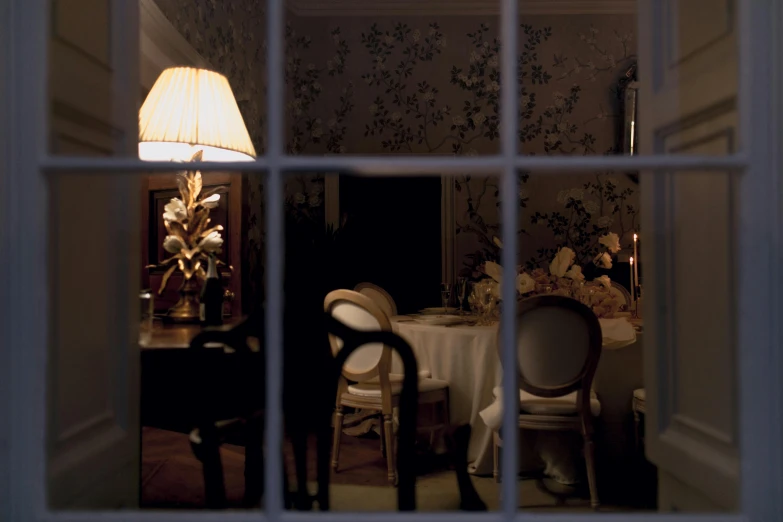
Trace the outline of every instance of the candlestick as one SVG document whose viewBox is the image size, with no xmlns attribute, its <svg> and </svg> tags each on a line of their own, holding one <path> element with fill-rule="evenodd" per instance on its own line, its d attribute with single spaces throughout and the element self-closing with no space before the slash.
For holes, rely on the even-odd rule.
<svg viewBox="0 0 783 522">
<path fill-rule="evenodd" d="M 634 257 L 637 261 L 635 266 L 633 267 L 634 271 L 633 273 L 634 277 L 632 284 L 634 288 L 639 285 L 639 281 L 638 270 L 639 259 L 637 249 L 638 236 L 635 232 L 633 238 L 634 244 Z"/>
<path fill-rule="evenodd" d="M 631 293 L 632 301 L 631 305 L 632 309 L 636 301 L 636 287 L 633 281 L 634 277 L 634 257 L 630 257 L 630 271 L 631 285 L 630 283 L 631 289 Z"/>
</svg>

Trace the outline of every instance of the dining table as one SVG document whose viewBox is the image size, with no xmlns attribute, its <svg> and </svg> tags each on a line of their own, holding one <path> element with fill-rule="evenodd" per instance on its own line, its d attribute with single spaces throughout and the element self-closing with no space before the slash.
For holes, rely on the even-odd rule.
<svg viewBox="0 0 783 522">
<path fill-rule="evenodd" d="M 487 325 L 478 324 L 475 316 L 460 316 L 464 321 L 450 320 L 442 324 L 415 314 L 391 317 L 393 331 L 409 343 L 416 357 L 420 373 L 449 383 L 450 423 L 455 424 L 470 424 L 472 428 L 468 451 L 469 473 L 479 475 L 491 475 L 493 466 L 492 449 L 492 433 L 500 427 L 502 408 L 499 393 L 502 375 L 502 368 L 497 348 L 498 340 L 498 323 Z M 547 433 L 545 437 L 535 437 L 535 453 L 523 467 L 535 468 L 543 462 L 545 473 L 564 483 L 575 482 L 575 466 L 565 447 L 573 444 L 557 433 Z M 609 319 L 599 319 L 602 328 L 603 350 L 618 350 L 636 342 L 636 331 L 627 317 L 618 317 Z M 401 359 L 394 352 L 392 362 L 392 373 L 402 373 L 403 368 Z"/>
</svg>

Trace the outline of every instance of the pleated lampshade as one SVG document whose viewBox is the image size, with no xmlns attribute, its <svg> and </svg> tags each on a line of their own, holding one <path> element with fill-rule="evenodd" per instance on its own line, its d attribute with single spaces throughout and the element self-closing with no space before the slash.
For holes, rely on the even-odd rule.
<svg viewBox="0 0 783 522">
<path fill-rule="evenodd" d="M 186 67 L 173 67 L 163 71 L 149 93 L 140 110 L 139 117 L 139 158 L 149 161 L 188 161 L 196 151 L 203 150 L 203 161 L 252 161 L 255 156 L 255 151 L 229 84 L 225 76 L 209 70 Z"/>
</svg>

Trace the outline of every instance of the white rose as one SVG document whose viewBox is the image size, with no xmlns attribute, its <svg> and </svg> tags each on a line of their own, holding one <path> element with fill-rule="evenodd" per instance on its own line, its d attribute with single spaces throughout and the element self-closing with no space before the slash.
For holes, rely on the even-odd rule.
<svg viewBox="0 0 783 522">
<path fill-rule="evenodd" d="M 561 204 L 566 204 L 567 192 L 568 191 L 562 190 L 558 192 L 557 198 L 557 202 Z"/>
<path fill-rule="evenodd" d="M 584 281 L 585 277 L 580 266 L 578 265 L 574 265 L 565 273 L 564 277 L 572 280 L 578 282 Z"/>
<path fill-rule="evenodd" d="M 516 287 L 518 294 L 524 294 L 530 292 L 534 290 L 536 285 L 535 281 L 528 273 L 522 273 L 517 276 L 516 283 Z"/>
<path fill-rule="evenodd" d="M 414 30 L 411 36 L 411 38 L 413 41 L 414 42 L 418 42 L 421 36 L 421 32 L 417 29 L 418 30 Z"/>
<path fill-rule="evenodd" d="M 187 208 L 183 202 L 177 198 L 172 198 L 169 203 L 165 205 L 163 217 L 165 221 L 174 222 L 180 222 L 187 218 Z"/>
<path fill-rule="evenodd" d="M 495 281 L 489 283 L 490 289 L 491 289 L 491 293 L 494 298 L 499 300 L 502 298 L 501 293 L 501 285 L 497 282 L 493 282 Z"/>
<path fill-rule="evenodd" d="M 558 251 L 554 258 L 550 264 L 550 273 L 558 277 L 563 277 L 573 263 L 575 258 L 575 252 L 567 247 L 561 247 Z"/>
<path fill-rule="evenodd" d="M 611 282 L 610 278 L 606 275 L 603 275 L 593 280 L 597 282 L 605 288 L 608 289 L 611 287 Z"/>
<path fill-rule="evenodd" d="M 211 232 L 201 240 L 198 246 L 200 247 L 202 251 L 209 252 L 213 252 L 220 248 L 223 242 L 223 239 L 218 231 Z"/>
<path fill-rule="evenodd" d="M 457 126 L 460 126 L 464 124 L 465 122 L 462 116 L 457 115 L 452 117 L 452 123 Z"/>
<path fill-rule="evenodd" d="M 619 237 L 616 233 L 611 232 L 599 238 L 599 243 L 605 246 L 612 253 L 616 254 L 621 248 Z"/>
<path fill-rule="evenodd" d="M 593 201 L 589 201 L 585 203 L 585 209 L 588 214 L 594 214 L 600 210 L 600 208 L 597 202 Z"/>
<path fill-rule="evenodd" d="M 502 283 L 502 278 L 503 270 L 501 266 L 495 262 L 487 261 L 484 267 L 484 273 L 486 274 L 498 283 Z"/>
<path fill-rule="evenodd" d="M 434 99 L 434 94 L 432 91 L 428 91 L 423 94 L 423 98 L 426 102 L 427 101 Z"/>
<path fill-rule="evenodd" d="M 401 118 L 401 114 L 398 112 L 394 112 L 391 116 L 392 121 L 399 121 Z"/>
<path fill-rule="evenodd" d="M 601 254 L 598 254 L 594 260 L 594 264 L 602 268 L 608 269 L 612 269 L 612 263 L 611 256 L 605 252 Z"/>
<path fill-rule="evenodd" d="M 186 247 L 185 243 L 181 238 L 177 236 L 173 236 L 169 235 L 164 238 L 163 244 L 164 250 L 173 254 L 177 253 L 181 250 Z"/>
<path fill-rule="evenodd" d="M 300 192 L 294 196 L 294 201 L 299 204 L 301 204 L 305 202 L 306 200 L 306 198 L 304 194 Z"/>
<path fill-rule="evenodd" d="M 568 193 L 568 197 L 578 201 L 583 199 L 584 195 L 584 190 L 582 189 L 576 188 L 572 188 Z"/>
<path fill-rule="evenodd" d="M 316 138 L 320 138 L 323 134 L 323 129 L 319 127 L 318 127 L 311 129 L 311 133 L 312 137 Z"/>
<path fill-rule="evenodd" d="M 476 112 L 471 118 L 475 125 L 479 126 L 486 120 L 486 116 L 481 112 Z"/>
</svg>

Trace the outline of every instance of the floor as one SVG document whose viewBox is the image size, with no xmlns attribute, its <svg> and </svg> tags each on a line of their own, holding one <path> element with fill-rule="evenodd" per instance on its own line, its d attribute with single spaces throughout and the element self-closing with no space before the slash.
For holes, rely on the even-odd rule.
<svg viewBox="0 0 783 522">
<path fill-rule="evenodd" d="M 198 509 L 204 506 L 203 483 L 200 463 L 193 457 L 186 434 L 144 427 L 142 435 L 141 504 L 142 508 L 165 509 Z M 361 438 L 344 436 L 339 473 L 332 473 L 330 491 L 332 511 L 396 511 L 396 490 L 386 484 L 386 464 L 380 452 L 380 444 L 378 438 Z M 422 511 L 458 510 L 459 498 L 455 476 L 442 459 L 422 453 L 417 462 L 419 474 L 417 481 L 417 508 Z M 547 481 L 543 484 L 570 497 L 560 505 L 556 497 L 542 490 L 542 483 L 536 480 L 519 480 L 520 509 L 550 512 L 577 511 L 590 511 L 589 502 L 584 494 L 579 494 Z M 241 446 L 223 445 L 222 454 L 227 494 L 231 505 L 238 505 L 244 486 L 243 472 L 244 450 Z M 500 506 L 499 487 L 491 477 L 471 477 L 480 496 L 492 511 Z M 602 511 L 628 511 L 634 509 L 603 504 Z M 293 456 L 288 448 L 285 456 L 287 469 L 293 469 Z M 314 480 L 314 465 L 310 465 L 310 481 Z"/>
</svg>

